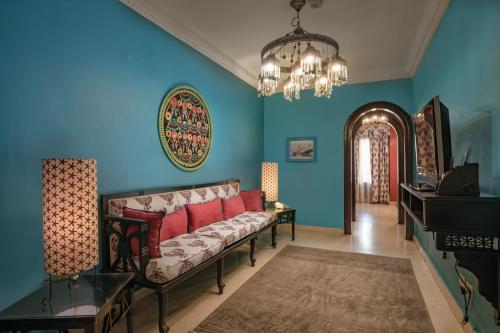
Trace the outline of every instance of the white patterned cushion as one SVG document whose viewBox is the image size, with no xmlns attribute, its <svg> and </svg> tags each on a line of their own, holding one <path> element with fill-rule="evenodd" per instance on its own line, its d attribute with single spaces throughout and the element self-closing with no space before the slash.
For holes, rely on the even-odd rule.
<svg viewBox="0 0 500 333">
<path fill-rule="evenodd" d="M 238 183 L 231 183 L 231 184 L 219 186 L 221 190 L 221 193 L 220 191 L 219 196 L 223 199 L 229 199 L 234 197 L 239 194 L 240 190 L 239 185 Z"/>
<path fill-rule="evenodd" d="M 225 247 L 245 237 L 250 234 L 250 225 L 246 224 L 235 225 L 234 223 L 229 223 L 226 221 L 220 221 L 201 228 L 194 231 L 195 234 L 221 239 L 224 243 Z"/>
<path fill-rule="evenodd" d="M 167 215 L 173 212 L 180 207 L 175 192 L 166 192 L 162 193 L 141 196 L 115 199 L 109 200 L 108 207 L 109 216 L 123 216 L 122 211 L 123 207 L 148 211 L 164 211 Z"/>
<path fill-rule="evenodd" d="M 238 216 L 237 216 L 224 221 L 227 223 L 225 224 L 227 224 L 234 227 L 235 228 L 241 228 L 245 227 L 247 229 L 248 233 L 249 234 L 253 233 L 259 230 L 260 230 L 261 227 L 257 220 L 253 221 L 247 221 L 243 219 L 238 218 Z"/>
<path fill-rule="evenodd" d="M 165 283 L 190 270 L 223 250 L 224 246 L 221 240 L 217 238 L 193 234 L 185 234 L 170 239 L 160 243 L 160 250 L 162 257 L 151 259 L 146 269 L 146 275 L 147 279 L 155 283 Z"/>
<path fill-rule="evenodd" d="M 200 188 L 198 189 L 186 190 L 175 192 L 177 199 L 181 206 L 188 204 L 195 204 L 207 202 L 212 200 L 216 198 L 216 194 L 209 189 L 211 188 Z"/>
<path fill-rule="evenodd" d="M 231 198 L 239 194 L 240 189 L 238 183 L 230 183 L 232 184 L 200 188 L 196 189 L 186 190 L 175 192 L 179 205 L 183 206 L 187 204 L 195 204 L 207 202 L 212 200 L 218 197 L 225 199 Z"/>
<path fill-rule="evenodd" d="M 252 212 L 248 211 L 235 217 L 226 221 L 230 223 L 235 223 L 239 222 L 248 224 L 249 225 L 255 225 L 258 231 L 262 229 L 276 219 L 276 214 L 271 212 Z"/>
<path fill-rule="evenodd" d="M 213 200 L 217 197 L 224 199 L 232 198 L 240 193 L 239 183 L 230 183 L 232 184 L 208 187 L 196 189 L 161 193 L 141 196 L 113 199 L 108 201 L 108 211 L 110 216 L 122 216 L 122 211 L 123 207 L 148 211 L 164 211 L 167 215 L 186 204 L 191 204 L 202 203 Z"/>
</svg>

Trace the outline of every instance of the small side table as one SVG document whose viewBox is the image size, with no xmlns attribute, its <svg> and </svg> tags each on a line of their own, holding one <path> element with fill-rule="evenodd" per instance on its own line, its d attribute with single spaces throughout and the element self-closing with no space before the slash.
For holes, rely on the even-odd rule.
<svg viewBox="0 0 500 333">
<path fill-rule="evenodd" d="M 296 209 L 287 207 L 288 208 L 280 209 L 276 209 L 273 207 L 269 208 L 267 208 L 266 211 L 276 213 L 277 215 L 279 225 L 280 224 L 291 223 L 292 225 L 292 241 L 296 240 L 295 239 L 295 219 Z"/>
<path fill-rule="evenodd" d="M 65 332 L 70 329 L 84 329 L 86 333 L 107 333 L 122 317 L 127 316 L 127 333 L 133 333 L 133 323 L 132 316 L 134 291 L 133 286 L 133 273 L 108 273 L 108 274 L 82 275 L 75 281 L 69 281 L 65 280 L 52 282 L 52 299 L 50 304 L 41 302 L 44 298 L 49 299 L 50 291 L 49 282 L 44 282 L 42 286 L 21 300 L 0 312 L 0 331 L 7 331 L 54 330 Z"/>
</svg>

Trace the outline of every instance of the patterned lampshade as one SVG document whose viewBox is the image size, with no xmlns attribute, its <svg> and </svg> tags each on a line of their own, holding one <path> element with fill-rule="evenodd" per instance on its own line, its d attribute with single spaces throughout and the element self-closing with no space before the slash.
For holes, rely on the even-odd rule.
<svg viewBox="0 0 500 333">
<path fill-rule="evenodd" d="M 97 177 L 96 160 L 86 159 L 43 159 L 42 164 L 43 221 L 45 272 L 55 276 L 70 276 L 95 267 L 99 261 L 97 210 Z"/>
<path fill-rule="evenodd" d="M 262 191 L 264 191 L 266 195 L 266 201 L 278 201 L 278 163 L 264 162 L 262 164 L 262 170 L 261 187 Z"/>
</svg>

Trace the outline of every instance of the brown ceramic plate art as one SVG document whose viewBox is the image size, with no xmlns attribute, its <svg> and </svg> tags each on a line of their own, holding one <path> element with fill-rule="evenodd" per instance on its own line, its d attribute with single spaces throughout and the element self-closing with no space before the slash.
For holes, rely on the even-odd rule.
<svg viewBox="0 0 500 333">
<path fill-rule="evenodd" d="M 161 105 L 158 120 L 158 129 L 161 143 L 164 150 L 169 159 L 178 167 L 187 171 L 193 171 L 199 169 L 207 159 L 210 151 L 212 140 L 212 129 L 210 115 L 206 103 L 199 93 L 193 88 L 186 86 L 180 86 L 171 90 L 164 98 Z"/>
</svg>

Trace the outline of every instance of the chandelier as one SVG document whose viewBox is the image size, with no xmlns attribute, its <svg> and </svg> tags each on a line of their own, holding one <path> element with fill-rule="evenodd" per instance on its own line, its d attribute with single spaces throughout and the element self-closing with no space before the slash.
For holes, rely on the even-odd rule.
<svg viewBox="0 0 500 333">
<path fill-rule="evenodd" d="M 362 125 L 368 125 L 382 123 L 387 123 L 388 121 L 388 117 L 384 115 L 374 115 L 370 117 L 367 116 L 362 119 Z"/>
<path fill-rule="evenodd" d="M 290 6 L 296 10 L 296 14 L 291 23 L 295 30 L 283 36 L 268 43 L 261 51 L 261 68 L 258 80 L 258 96 L 270 96 L 276 93 L 281 82 L 282 84 L 284 98 L 290 101 L 299 100 L 301 91 L 310 87 L 314 88 L 314 96 L 323 97 L 331 98 L 333 87 L 342 85 L 347 82 L 347 63 L 339 54 L 339 45 L 334 39 L 327 36 L 307 32 L 300 26 L 300 11 L 305 4 L 306 0 L 290 0 Z M 312 8 L 318 8 L 321 4 L 322 0 L 308 0 Z M 286 78 L 282 83 L 282 75 Z"/>
</svg>

